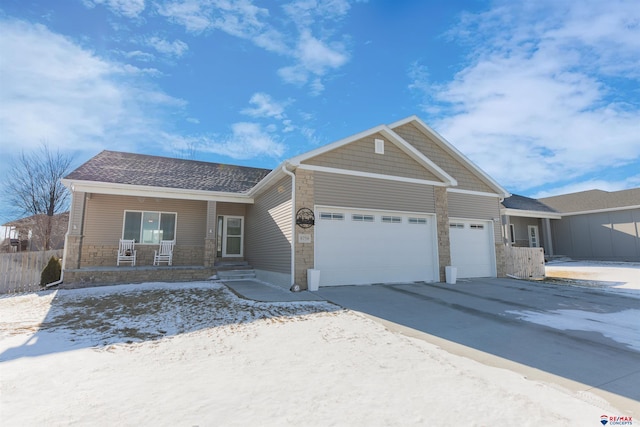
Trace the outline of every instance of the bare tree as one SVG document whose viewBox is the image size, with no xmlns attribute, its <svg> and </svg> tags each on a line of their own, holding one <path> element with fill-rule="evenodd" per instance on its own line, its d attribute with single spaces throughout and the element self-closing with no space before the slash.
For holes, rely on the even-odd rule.
<svg viewBox="0 0 640 427">
<path fill-rule="evenodd" d="M 73 160 L 72 156 L 64 155 L 57 150 L 53 152 L 45 142 L 39 150 L 28 153 L 23 151 L 13 164 L 5 182 L 6 194 L 14 209 L 23 215 L 32 215 L 38 226 L 33 228 L 34 237 L 40 239 L 42 243 L 41 248 L 48 251 L 51 247 L 51 241 L 55 215 L 68 209 L 69 199 L 69 193 L 59 180 L 68 174 Z"/>
</svg>

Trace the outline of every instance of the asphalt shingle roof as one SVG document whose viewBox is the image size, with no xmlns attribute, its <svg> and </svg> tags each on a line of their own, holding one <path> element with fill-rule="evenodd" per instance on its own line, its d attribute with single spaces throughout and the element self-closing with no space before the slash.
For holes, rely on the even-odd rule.
<svg viewBox="0 0 640 427">
<path fill-rule="evenodd" d="M 551 197 L 539 199 L 544 203 L 562 213 L 581 212 L 596 210 L 602 210 L 640 205 L 640 188 L 610 192 L 599 190 L 592 190 Z"/>
<path fill-rule="evenodd" d="M 557 211 L 538 200 L 531 198 L 519 195 L 513 194 L 511 197 L 505 198 L 502 204 L 505 208 L 523 210 L 543 212 L 549 212 L 554 213 Z"/>
<path fill-rule="evenodd" d="M 265 169 L 163 157 L 104 150 L 65 177 L 65 179 L 169 188 L 191 190 L 213 191 L 237 193 L 245 192 L 253 187 L 272 170 Z"/>
</svg>

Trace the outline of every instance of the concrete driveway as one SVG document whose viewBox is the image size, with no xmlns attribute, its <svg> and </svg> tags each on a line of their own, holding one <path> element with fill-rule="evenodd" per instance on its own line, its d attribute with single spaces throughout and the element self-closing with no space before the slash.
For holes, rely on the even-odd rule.
<svg viewBox="0 0 640 427">
<path fill-rule="evenodd" d="M 409 284 L 331 287 L 319 288 L 318 295 L 341 306 L 364 313 L 381 321 L 391 329 L 432 342 L 454 353 L 475 359 L 483 363 L 513 370 L 533 379 L 558 384 L 575 392 L 601 397 L 620 409 L 636 416 L 640 414 L 640 300 L 600 290 L 505 279 L 474 279 L 470 281 L 459 281 L 456 285 L 415 283 Z"/>
</svg>

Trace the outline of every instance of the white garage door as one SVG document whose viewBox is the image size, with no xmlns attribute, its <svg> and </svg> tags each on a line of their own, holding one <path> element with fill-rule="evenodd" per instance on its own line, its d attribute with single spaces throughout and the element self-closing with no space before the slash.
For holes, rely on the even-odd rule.
<svg viewBox="0 0 640 427">
<path fill-rule="evenodd" d="M 435 217 L 431 215 L 413 214 L 397 212 L 358 210 L 339 208 L 317 208 L 315 227 L 315 268 L 320 270 L 320 286 L 356 284 L 422 281 L 436 281 L 436 262 Z"/>
<path fill-rule="evenodd" d="M 493 242 L 493 223 L 490 221 L 480 221 L 462 220 L 450 219 L 450 237 L 451 265 L 457 268 L 457 277 L 461 278 L 484 277 L 496 277 L 495 260 Z"/>
</svg>

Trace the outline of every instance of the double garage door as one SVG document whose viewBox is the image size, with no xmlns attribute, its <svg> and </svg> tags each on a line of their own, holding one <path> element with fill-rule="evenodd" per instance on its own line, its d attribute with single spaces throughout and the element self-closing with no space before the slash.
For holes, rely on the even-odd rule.
<svg viewBox="0 0 640 427">
<path fill-rule="evenodd" d="M 316 211 L 315 234 L 315 268 L 320 270 L 320 286 L 423 281 L 430 282 L 439 281 L 435 215 L 387 211 L 377 211 L 330 207 L 318 207 Z M 457 278 L 496 277 L 496 269 L 492 221 L 462 220 L 451 219 L 450 224 L 450 238 L 451 264 L 457 268 Z"/>
<path fill-rule="evenodd" d="M 421 281 L 433 282 L 438 280 L 437 246 L 435 216 L 427 214 L 411 214 L 403 212 L 360 210 L 328 207 L 316 209 L 315 234 L 315 268 L 320 270 L 320 286 Z"/>
</svg>

